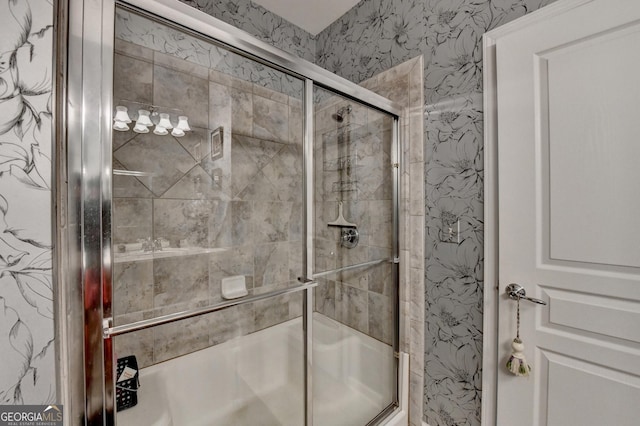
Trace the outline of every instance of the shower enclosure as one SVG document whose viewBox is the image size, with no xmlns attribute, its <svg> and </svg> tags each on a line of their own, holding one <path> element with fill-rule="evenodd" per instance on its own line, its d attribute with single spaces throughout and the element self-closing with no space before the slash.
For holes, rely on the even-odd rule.
<svg viewBox="0 0 640 426">
<path fill-rule="evenodd" d="M 79 384 L 88 424 L 220 425 L 360 425 L 380 423 L 398 408 L 399 282 L 398 220 L 399 106 L 304 61 L 269 46 L 224 23 L 174 0 L 132 0 L 98 5 L 71 2 L 69 56 L 82 62 L 81 85 L 69 85 L 69 105 L 83 106 L 69 116 L 69 143 L 69 170 L 77 185 L 75 209 L 69 214 L 77 219 L 78 270 L 82 271 L 84 326 L 75 331 L 83 336 L 84 383 Z"/>
</svg>

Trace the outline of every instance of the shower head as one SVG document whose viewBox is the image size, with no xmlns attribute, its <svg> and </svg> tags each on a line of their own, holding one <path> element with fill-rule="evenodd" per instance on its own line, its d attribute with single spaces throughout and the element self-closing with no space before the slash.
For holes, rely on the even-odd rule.
<svg viewBox="0 0 640 426">
<path fill-rule="evenodd" d="M 349 115 L 351 113 L 352 109 L 351 105 L 347 105 L 339 109 L 336 113 L 332 115 L 332 118 L 338 122 L 339 123 L 343 122 L 345 115 Z"/>
</svg>

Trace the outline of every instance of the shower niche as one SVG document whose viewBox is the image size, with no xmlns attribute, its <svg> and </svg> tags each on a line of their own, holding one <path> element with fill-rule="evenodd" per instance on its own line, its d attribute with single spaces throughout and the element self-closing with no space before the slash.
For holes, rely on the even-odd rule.
<svg viewBox="0 0 640 426">
<path fill-rule="evenodd" d="M 114 366 L 117 360 L 135 355 L 139 372 L 138 405 L 119 411 L 105 401 L 118 425 L 150 424 L 295 425 L 376 424 L 398 409 L 398 173 L 398 108 L 389 101 L 264 44 L 208 16 L 176 2 L 175 23 L 158 18 L 155 1 L 117 2 L 113 46 L 113 125 L 120 128 L 111 131 L 111 241 L 111 281 L 106 291 L 105 356 Z M 170 125 L 177 129 L 181 117 L 188 117 L 188 128 L 177 132 L 153 121 L 153 125 L 168 131 L 125 131 L 116 106 L 128 106 L 133 128 L 142 114 L 135 105 L 171 106 Z M 106 372 L 105 395 L 111 395 L 119 382 Z M 349 87 L 349 98 L 334 88 Z M 218 39 L 205 35 L 210 26 Z M 187 28 L 197 23 L 198 33 Z"/>
</svg>

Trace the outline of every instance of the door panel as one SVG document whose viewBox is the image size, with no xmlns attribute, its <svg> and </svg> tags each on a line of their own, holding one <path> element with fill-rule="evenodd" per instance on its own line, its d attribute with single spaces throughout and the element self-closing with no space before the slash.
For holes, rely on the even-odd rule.
<svg viewBox="0 0 640 426">
<path fill-rule="evenodd" d="M 595 364 L 581 361 L 551 352 L 542 351 L 543 361 L 548 371 L 549 388 L 548 409 L 548 426 L 587 425 L 597 424 L 602 425 L 614 424 L 619 425 L 637 425 L 637 417 L 635 412 L 626 408 L 637 404 L 640 399 L 640 383 L 637 376 L 631 375 Z M 595 400 L 601 401 L 596 410 L 590 405 Z M 617 394 L 619 398 L 610 398 Z M 610 419 L 616 419 L 613 424 Z"/>
<path fill-rule="evenodd" d="M 640 85 L 635 84 L 639 59 L 638 55 L 626 55 L 621 52 L 631 52 L 640 42 L 640 26 L 635 23 L 629 26 L 625 25 L 573 42 L 537 56 L 541 71 L 539 83 L 546 96 L 546 102 L 541 102 L 537 114 L 549 116 L 547 122 L 541 121 L 541 142 L 548 146 L 542 162 L 548 161 L 550 189 L 549 197 L 550 255 L 551 259 L 640 267 L 638 252 L 640 228 L 622 224 L 634 223 L 640 206 L 640 198 L 624 193 L 628 186 L 640 183 L 640 169 L 634 164 L 640 156 L 640 145 L 634 142 L 637 138 L 636 127 L 629 124 L 636 122 L 637 108 L 632 106 L 640 99 Z M 618 225 L 626 229 L 615 233 Z"/>
<path fill-rule="evenodd" d="M 579 332 L 593 333 L 628 340 L 640 344 L 640 327 L 629 327 L 630 324 L 640 324 L 640 313 L 636 302 L 617 298 L 600 296 L 592 294 L 583 294 L 570 291 L 553 289 L 548 289 L 544 291 L 553 302 L 549 309 L 549 324 L 565 327 L 572 327 L 574 333 Z"/>
<path fill-rule="evenodd" d="M 557 6 L 558 13 L 545 19 L 525 18 L 517 29 L 496 39 L 498 151 L 499 291 L 512 281 L 525 287 L 527 295 L 546 301 L 546 307 L 521 301 L 521 334 L 528 362 L 534 367 L 529 380 L 509 375 L 504 365 L 511 353 L 511 342 L 516 334 L 516 302 L 503 295 L 499 301 L 497 425 L 636 425 L 640 410 L 636 402 L 640 388 L 640 334 L 640 226 L 635 219 L 640 209 L 640 171 L 635 163 L 640 156 L 635 123 L 640 113 L 640 89 L 635 71 L 640 64 L 640 54 L 636 47 L 640 39 L 640 4 L 632 1 L 594 1 L 588 2 L 565 2 Z"/>
</svg>

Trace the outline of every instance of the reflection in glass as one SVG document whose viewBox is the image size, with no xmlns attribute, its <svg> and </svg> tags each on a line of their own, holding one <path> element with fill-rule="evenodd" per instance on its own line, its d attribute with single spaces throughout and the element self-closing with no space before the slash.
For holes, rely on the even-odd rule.
<svg viewBox="0 0 640 426">
<path fill-rule="evenodd" d="M 302 276 L 302 195 L 302 82 L 196 37 L 162 25 L 140 15 L 118 8 L 116 14 L 116 36 L 114 66 L 114 101 L 153 107 L 150 118 L 156 125 L 151 132 L 113 132 L 113 308 L 115 325 L 122 325 L 298 286 L 297 277 Z M 116 337 L 117 357 L 136 355 L 141 371 L 140 405 L 118 413 L 118 425 L 150 424 L 149 416 L 168 416 L 174 425 L 207 424 L 303 424 L 304 396 L 302 318 L 302 293 L 295 293 L 229 308 L 209 314 Z M 139 112 L 137 125 L 147 128 L 148 113 Z M 153 111 L 181 111 L 180 115 L 160 113 L 157 117 Z M 185 48 L 198 53 L 184 58 Z"/>
<path fill-rule="evenodd" d="M 395 283 L 390 259 L 393 255 L 393 197 L 391 160 L 392 118 L 323 89 L 314 89 L 314 187 L 312 212 L 313 235 L 305 236 L 303 174 L 303 81 L 241 56 L 193 34 L 169 27 L 127 10 L 117 9 L 113 100 L 153 106 L 152 122 L 157 124 L 152 132 L 113 132 L 113 308 L 115 325 L 123 325 L 300 286 L 297 277 L 305 277 L 305 237 L 312 238 L 314 273 L 324 273 L 305 312 L 313 311 L 313 371 L 304 372 L 303 293 L 293 293 L 247 303 L 201 316 L 118 336 L 115 349 L 118 357 L 135 355 L 138 360 L 144 407 L 133 407 L 118 413 L 119 425 L 149 423 L 136 416 L 153 413 L 159 423 L 188 424 L 304 424 L 305 373 L 312 375 L 315 425 L 365 424 L 393 402 L 396 385 L 393 351 Z M 136 127 L 149 125 L 140 110 Z M 170 107 L 180 113 L 153 115 Z"/>
</svg>

